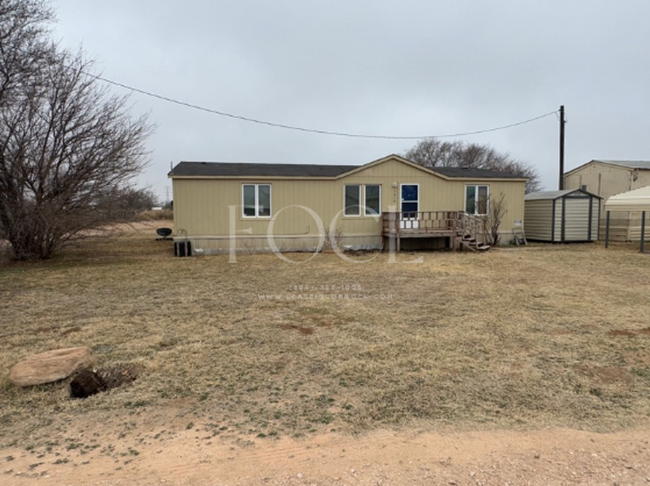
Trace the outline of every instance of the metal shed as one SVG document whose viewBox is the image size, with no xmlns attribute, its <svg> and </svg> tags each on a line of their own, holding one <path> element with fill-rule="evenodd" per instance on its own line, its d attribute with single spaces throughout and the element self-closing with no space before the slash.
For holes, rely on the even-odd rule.
<svg viewBox="0 0 650 486">
<path fill-rule="evenodd" d="M 525 210 L 524 217 L 526 237 L 531 240 L 565 243 L 572 242 L 589 242 L 598 240 L 598 230 L 600 215 L 600 197 L 581 189 L 572 189 L 557 191 L 539 191 L 525 195 Z"/>
</svg>

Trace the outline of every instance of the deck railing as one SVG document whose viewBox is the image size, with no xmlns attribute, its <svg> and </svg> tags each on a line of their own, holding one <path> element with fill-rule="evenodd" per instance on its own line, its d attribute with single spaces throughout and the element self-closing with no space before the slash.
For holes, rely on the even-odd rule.
<svg viewBox="0 0 650 486">
<path fill-rule="evenodd" d="M 474 215 L 463 213 L 461 213 L 460 230 L 463 234 L 475 239 L 477 245 L 483 245 L 487 244 L 489 240 L 488 221 L 486 216 L 482 215 Z"/>
<path fill-rule="evenodd" d="M 485 216 L 467 214 L 461 211 L 420 211 L 416 212 L 382 212 L 382 232 L 384 236 L 401 238 L 405 237 L 446 236 L 470 239 L 478 245 L 483 245 L 488 241 L 487 226 L 487 220 Z"/>
<path fill-rule="evenodd" d="M 382 213 L 382 227 L 384 234 L 403 235 L 417 233 L 439 233 L 452 232 L 458 230 L 462 215 L 462 212 L 456 211 L 419 211 L 417 212 L 386 212 Z"/>
</svg>

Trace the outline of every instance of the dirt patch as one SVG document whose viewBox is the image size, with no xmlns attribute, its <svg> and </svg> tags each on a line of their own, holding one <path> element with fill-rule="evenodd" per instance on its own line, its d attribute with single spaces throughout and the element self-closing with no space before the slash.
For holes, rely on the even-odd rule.
<svg viewBox="0 0 650 486">
<path fill-rule="evenodd" d="M 557 336 L 568 335 L 572 334 L 576 331 L 572 331 L 563 329 L 556 329 L 554 330 L 550 330 L 549 333 L 551 335 L 555 335 Z"/>
<path fill-rule="evenodd" d="M 576 368 L 578 372 L 584 376 L 591 378 L 597 383 L 609 385 L 615 384 L 622 385 L 629 385 L 633 379 L 631 374 L 625 369 L 621 367 L 607 366 L 609 367 L 599 366 L 577 366 Z"/>
<path fill-rule="evenodd" d="M 69 334 L 82 331 L 82 330 L 81 326 L 73 326 L 62 330 L 61 333 L 62 336 L 65 336 Z"/>
<path fill-rule="evenodd" d="M 301 326 L 293 324 L 283 324 L 280 326 L 282 329 L 289 330 L 296 330 L 305 335 L 310 335 L 314 333 L 314 328 Z"/>
<path fill-rule="evenodd" d="M 609 332 L 609 336 L 626 336 L 630 337 L 642 335 L 650 336 L 650 327 L 645 329 L 635 330 L 613 330 Z"/>
<path fill-rule="evenodd" d="M 398 432 L 378 431 L 357 438 L 338 434 L 325 434 L 305 440 L 290 439 L 237 441 L 202 438 L 193 428 L 171 437 L 162 432 L 153 442 L 126 440 L 110 454 L 102 453 L 102 448 L 84 449 L 83 440 L 71 444 L 66 453 L 56 458 L 23 450 L 5 449 L 0 459 L 3 485 L 14 486 L 37 484 L 45 486 L 95 484 L 105 486 L 201 485 L 230 486 L 344 486 L 369 485 L 373 486 L 434 485 L 516 485 L 547 486 L 572 484 L 599 485 L 641 485 L 650 482 L 650 447 L 647 440 L 650 430 L 640 429 L 611 434 L 599 434 L 566 429 L 555 429 L 523 432 L 501 431 L 431 433 L 415 430 Z"/>
</svg>

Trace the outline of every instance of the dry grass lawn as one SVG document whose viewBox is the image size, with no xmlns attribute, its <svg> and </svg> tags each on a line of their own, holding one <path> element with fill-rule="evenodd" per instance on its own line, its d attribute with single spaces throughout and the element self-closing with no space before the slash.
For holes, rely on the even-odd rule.
<svg viewBox="0 0 650 486">
<path fill-rule="evenodd" d="M 598 431 L 617 430 L 648 423 L 650 403 L 650 255 L 641 255 L 634 245 L 619 245 L 606 251 L 601 245 L 546 246 L 497 250 L 482 254 L 436 252 L 400 255 L 392 265 L 385 254 L 357 255 L 358 259 L 376 258 L 364 264 L 346 263 L 333 254 L 322 254 L 303 264 L 289 264 L 272 255 L 239 255 L 236 265 L 228 263 L 228 256 L 172 258 L 170 242 L 155 242 L 153 229 L 134 234 L 86 240 L 43 263 L 6 263 L 0 267 L 0 445 L 52 452 L 83 446 L 74 438 L 84 426 L 91 431 L 94 424 L 110 424 L 122 435 L 137 427 L 158 431 L 150 440 L 175 429 L 193 429 L 208 437 L 221 436 L 243 441 L 258 437 L 303 436 L 333 430 L 356 433 L 378 428 L 415 426 L 430 430 L 443 428 L 472 429 L 567 427 Z M 126 362 L 142 365 L 142 376 L 133 384 L 82 400 L 69 400 L 64 382 L 21 390 L 5 379 L 10 367 L 28 354 L 72 346 L 90 346 L 103 367 Z M 366 299 L 321 299 L 330 294 L 366 294 Z M 108 447 L 97 434 L 83 448 Z M 421 263 L 407 263 L 421 256 Z"/>
</svg>

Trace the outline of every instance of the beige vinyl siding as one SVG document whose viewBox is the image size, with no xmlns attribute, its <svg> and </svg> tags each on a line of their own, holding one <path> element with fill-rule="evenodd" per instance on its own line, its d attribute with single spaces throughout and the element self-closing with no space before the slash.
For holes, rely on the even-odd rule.
<svg viewBox="0 0 650 486">
<path fill-rule="evenodd" d="M 602 197 L 606 198 L 614 194 L 629 191 L 632 183 L 632 179 L 630 169 L 624 167 L 594 162 L 585 166 L 574 173 L 565 177 L 565 189 L 579 189 L 583 188 L 587 191 Z"/>
<path fill-rule="evenodd" d="M 389 159 L 382 163 L 371 165 L 348 176 L 329 180 L 322 179 L 228 178 L 173 178 L 174 220 L 177 235 L 184 235 L 206 247 L 228 247 L 232 225 L 239 244 L 246 244 L 257 249 L 265 247 L 269 225 L 273 224 L 273 234 L 286 248 L 312 248 L 317 244 L 319 232 L 318 224 L 309 210 L 317 214 L 327 230 L 336 217 L 335 230 L 343 235 L 343 244 L 361 247 L 381 247 L 381 218 L 366 215 L 362 209 L 361 216 L 347 216 L 343 215 L 344 197 L 344 185 L 357 184 L 362 185 L 361 200 L 363 205 L 364 198 L 363 184 L 381 185 L 381 211 L 400 210 L 400 184 L 419 184 L 419 211 L 464 210 L 465 184 L 480 184 L 490 186 L 490 194 L 497 196 L 503 192 L 506 197 L 507 213 L 502 225 L 503 234 L 511 233 L 515 220 L 523 220 L 524 181 L 476 180 L 449 180 L 400 161 Z M 272 188 L 272 218 L 243 218 L 242 213 L 242 184 L 270 184 Z"/>
<path fill-rule="evenodd" d="M 589 163 L 565 176 L 565 189 L 579 189 L 584 184 L 587 191 L 602 197 L 604 201 L 613 195 L 625 192 L 650 185 L 650 170 L 644 169 L 636 170 L 622 166 L 617 166 L 596 161 Z"/>
<path fill-rule="evenodd" d="M 289 180 L 270 180 L 261 179 L 246 181 L 246 183 L 269 183 L 272 188 L 272 218 L 244 218 L 242 214 L 241 201 L 242 181 L 234 180 L 174 180 L 175 222 L 176 231 L 185 230 L 188 235 L 202 236 L 229 235 L 231 224 L 238 235 L 266 235 L 271 223 L 274 234 L 291 236 L 319 234 L 318 223 L 308 210 L 317 214 L 327 228 L 337 215 L 337 225 L 345 234 L 366 234 L 378 232 L 381 225 L 377 218 L 365 215 L 350 217 L 338 214 L 343 208 L 343 184 L 339 181 Z"/>
</svg>

